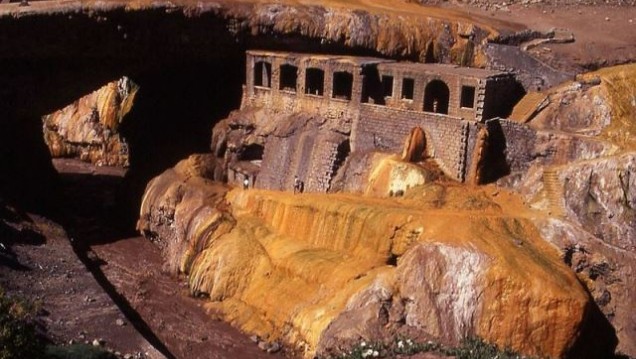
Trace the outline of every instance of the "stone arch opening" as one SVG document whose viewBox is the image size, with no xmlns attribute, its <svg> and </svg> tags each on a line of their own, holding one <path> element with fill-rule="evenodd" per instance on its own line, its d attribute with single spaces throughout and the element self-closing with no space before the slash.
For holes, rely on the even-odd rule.
<svg viewBox="0 0 636 359">
<path fill-rule="evenodd" d="M 425 89 L 424 104 L 424 111 L 429 112 L 443 114 L 448 114 L 449 100 L 449 94 L 450 92 L 448 86 L 441 80 L 433 80 L 427 84 Z"/>
<path fill-rule="evenodd" d="M 306 72 L 305 85 L 305 93 L 312 95 L 323 96 L 324 90 L 324 70 L 317 68 L 307 68 Z"/>
<path fill-rule="evenodd" d="M 264 150 L 263 146 L 259 144 L 251 144 L 244 147 L 239 157 L 239 160 L 244 161 L 254 162 L 258 162 L 262 161 Z"/>
<path fill-rule="evenodd" d="M 280 90 L 296 92 L 297 84 L 298 71 L 298 67 L 293 65 L 288 64 L 284 64 L 280 66 Z"/>
<path fill-rule="evenodd" d="M 350 72 L 342 71 L 340 72 L 334 72 L 333 77 L 333 92 L 332 97 L 339 99 L 351 100 L 352 94 L 353 76 Z"/>
<path fill-rule="evenodd" d="M 254 70 L 254 84 L 255 86 L 271 88 L 271 63 L 264 61 L 259 61 L 255 63 Z"/>
</svg>

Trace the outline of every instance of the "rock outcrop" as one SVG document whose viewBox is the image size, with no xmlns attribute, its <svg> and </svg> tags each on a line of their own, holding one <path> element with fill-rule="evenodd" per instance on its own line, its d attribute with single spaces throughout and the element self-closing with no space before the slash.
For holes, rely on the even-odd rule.
<svg viewBox="0 0 636 359">
<path fill-rule="evenodd" d="M 530 206 L 551 215 L 552 219 L 538 218 L 534 221 L 545 239 L 560 249 L 564 262 L 574 270 L 591 293 L 600 309 L 614 327 L 619 338 L 618 351 L 632 356 L 636 355 L 636 321 L 633 304 L 636 297 L 634 274 L 636 270 L 636 156 L 634 138 L 636 127 L 636 94 L 634 90 L 635 65 L 626 65 L 579 76 L 576 82 L 561 86 L 547 94 L 548 102 L 543 104 L 529 124 L 535 129 L 524 166 L 513 166 L 520 170 L 500 180 L 499 184 L 512 189 L 523 195 Z M 525 146 L 517 142 L 510 145 L 509 154 Z"/>
<path fill-rule="evenodd" d="M 96 13 L 109 17 L 112 13 L 123 12 L 133 16 L 144 13 L 160 12 L 180 13 L 191 19 L 211 16 L 228 20 L 226 30 L 236 37 L 265 35 L 273 38 L 280 35 L 303 37 L 309 41 L 317 41 L 323 44 L 365 49 L 389 56 L 411 57 L 415 59 L 463 64 L 484 64 L 484 57 L 481 49 L 488 39 L 495 39 L 501 31 L 520 30 L 520 26 L 486 17 L 443 8 L 423 7 L 417 4 L 400 1 L 368 1 L 364 3 L 356 3 L 333 1 L 327 3 L 315 1 L 301 4 L 286 1 L 274 4 L 254 0 L 237 3 L 225 0 L 219 0 L 194 4 L 187 1 L 158 2 L 142 1 L 133 4 L 127 1 L 113 1 L 101 4 L 63 3 L 45 6 L 35 6 L 29 9 L 15 8 L 1 9 L 0 16 L 17 17 L 40 15 L 62 15 L 72 12 L 79 14 L 87 13 L 91 16 Z"/>
<path fill-rule="evenodd" d="M 578 280 L 550 245 L 544 242 L 523 205 L 510 194 L 489 187 L 481 188 L 431 184 L 408 191 L 402 199 L 384 199 L 344 194 L 323 195 L 236 189 L 231 190 L 210 180 L 217 165 L 214 158 L 197 156 L 181 163 L 150 182 L 141 209 L 139 229 L 161 246 L 170 271 L 188 273 L 191 293 L 209 296 L 208 310 L 243 330 L 271 341 L 283 340 L 309 357 L 344 350 L 360 340 L 387 340 L 399 334 L 433 339 L 454 345 L 467 336 L 480 336 L 503 347 L 510 347 L 528 354 L 561 357 L 574 353 L 580 358 L 603 355 L 612 351 L 612 338 L 599 336 L 597 341 L 582 341 L 595 320 L 593 303 Z"/>
<path fill-rule="evenodd" d="M 111 82 L 99 89 L 83 97 L 62 109 L 43 117 L 44 126 L 44 139 L 53 157 L 75 157 L 85 161 L 100 165 L 119 166 L 128 166 L 128 146 L 125 140 L 119 133 L 119 127 L 125 115 L 131 110 L 138 87 L 127 76 L 117 81 Z"/>
<path fill-rule="evenodd" d="M 283 114 L 264 108 L 250 108 L 232 113 L 227 119 L 218 123 L 213 129 L 212 150 L 218 157 L 222 157 L 223 168 L 227 169 L 229 182 L 240 183 L 244 175 L 255 179 L 251 182 L 260 188 L 280 190 L 293 188 L 294 177 L 298 175 L 305 184 L 305 190 L 312 191 L 330 188 L 332 175 L 341 167 L 349 153 L 349 140 L 347 134 L 350 130 L 351 124 L 339 118 L 328 118 L 303 113 Z"/>
</svg>

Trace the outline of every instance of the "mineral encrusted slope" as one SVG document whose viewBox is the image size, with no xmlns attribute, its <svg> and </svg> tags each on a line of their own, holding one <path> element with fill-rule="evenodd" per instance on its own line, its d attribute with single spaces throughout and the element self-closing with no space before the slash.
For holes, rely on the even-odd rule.
<svg viewBox="0 0 636 359">
<path fill-rule="evenodd" d="M 636 96 L 634 82 L 636 66 L 627 65 L 609 68 L 579 76 L 575 82 L 565 84 L 546 93 L 545 100 L 538 105 L 536 116 L 530 119 L 529 147 L 509 137 L 509 155 L 524 147 L 527 155 L 525 163 L 518 166 L 511 162 L 511 174 L 498 182 L 521 193 L 533 208 L 550 213 L 553 219 L 534 219 L 544 238 L 559 248 L 565 263 L 571 266 L 591 293 L 600 309 L 614 327 L 619 339 L 618 351 L 636 356 L 636 330 L 633 305 L 636 294 L 633 274 L 636 270 L 636 216 L 634 199 L 636 195 L 636 170 L 634 137 L 636 122 Z"/>
<path fill-rule="evenodd" d="M 210 295 L 209 310 L 244 330 L 270 340 L 281 340 L 301 350 L 308 356 L 333 352 L 350 346 L 360 339 L 386 340 L 403 332 L 454 344 L 467 336 L 477 335 L 504 347 L 510 347 L 528 354 L 561 357 L 584 346 L 592 356 L 611 349 L 611 342 L 580 343 L 581 330 L 590 320 L 588 313 L 591 302 L 583 287 L 550 245 L 544 242 L 529 218 L 525 218 L 521 204 L 507 194 L 490 195 L 484 190 L 431 184 L 412 191 L 403 199 L 383 199 L 343 194 L 324 195 L 235 189 L 229 192 L 188 170 L 185 162 L 153 180 L 148 186 L 141 213 L 140 230 L 160 242 L 171 269 L 189 274 L 191 292 Z M 519 215 L 510 217 L 512 206 Z"/>
</svg>

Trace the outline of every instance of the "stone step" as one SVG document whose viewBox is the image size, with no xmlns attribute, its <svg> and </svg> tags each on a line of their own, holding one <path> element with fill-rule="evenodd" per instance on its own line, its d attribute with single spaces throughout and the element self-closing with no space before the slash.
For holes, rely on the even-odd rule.
<svg viewBox="0 0 636 359">
<path fill-rule="evenodd" d="M 563 184 L 559 181 L 557 172 L 552 169 L 545 169 L 543 175 L 544 193 L 548 201 L 549 205 L 549 209 L 552 215 L 559 217 L 564 217 L 566 213 L 565 205 L 564 200 Z"/>
</svg>

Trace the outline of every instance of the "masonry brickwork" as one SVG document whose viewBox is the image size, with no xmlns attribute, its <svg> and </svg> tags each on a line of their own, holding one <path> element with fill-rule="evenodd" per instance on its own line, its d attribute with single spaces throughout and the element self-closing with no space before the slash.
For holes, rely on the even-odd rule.
<svg viewBox="0 0 636 359">
<path fill-rule="evenodd" d="M 525 172 L 534 159 L 535 148 L 535 144 L 537 140 L 537 131 L 523 124 L 513 121 L 502 119 L 494 119 L 487 121 L 488 132 L 495 142 L 504 146 L 496 150 L 503 155 L 507 166 L 507 172 L 513 173 L 516 172 Z"/>
<path fill-rule="evenodd" d="M 446 175 L 459 181 L 465 181 L 471 164 L 479 130 L 488 128 L 484 120 L 510 111 L 513 106 L 499 106 L 497 98 L 517 85 L 514 77 L 506 73 L 459 67 L 450 65 L 402 63 L 377 58 L 313 55 L 255 51 L 249 51 L 247 55 L 245 84 L 241 108 L 267 108 L 280 117 L 307 114 L 322 117 L 332 131 L 314 133 L 305 131 L 286 138 L 273 138 L 264 145 L 263 166 L 256 182 L 258 188 L 285 189 L 293 185 L 293 175 L 300 175 L 308 191 L 326 192 L 337 169 L 339 147 L 347 140 L 352 152 L 378 151 L 399 152 L 412 127 L 422 127 L 427 138 L 427 155 L 435 160 Z"/>
</svg>

